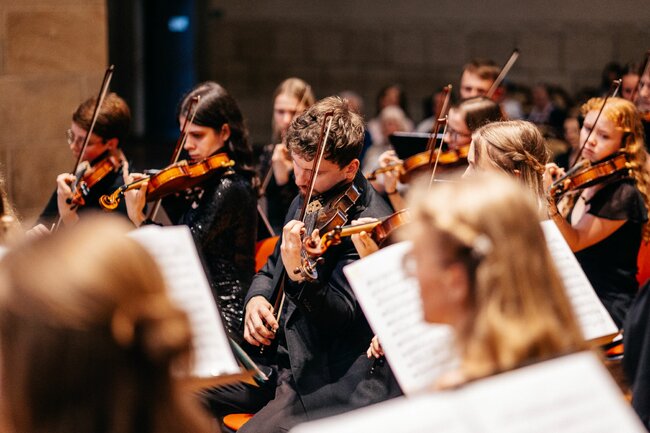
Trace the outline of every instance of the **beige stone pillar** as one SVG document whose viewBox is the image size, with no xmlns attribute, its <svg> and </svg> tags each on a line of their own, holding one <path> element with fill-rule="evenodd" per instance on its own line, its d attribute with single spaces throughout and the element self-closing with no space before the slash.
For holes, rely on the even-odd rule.
<svg viewBox="0 0 650 433">
<path fill-rule="evenodd" d="M 69 126 L 72 112 L 82 100 L 97 93 L 108 60 L 106 4 L 104 0 L 0 0 L 0 170 L 6 178 L 9 196 L 23 220 L 28 226 L 40 212 L 54 188 L 56 175 L 71 170 L 74 163 L 65 139 L 65 131 Z"/>
</svg>

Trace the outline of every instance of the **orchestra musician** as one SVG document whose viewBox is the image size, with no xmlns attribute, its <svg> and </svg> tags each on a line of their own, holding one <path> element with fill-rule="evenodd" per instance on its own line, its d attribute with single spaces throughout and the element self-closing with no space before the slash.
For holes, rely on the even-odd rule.
<svg viewBox="0 0 650 433">
<path fill-rule="evenodd" d="M 187 137 L 184 148 L 188 155 L 190 163 L 196 163 L 223 152 L 235 163 L 233 167 L 219 169 L 191 189 L 167 197 L 162 201 L 162 205 L 173 224 L 184 224 L 190 228 L 198 250 L 202 254 L 211 288 L 227 328 L 233 337 L 241 334 L 244 295 L 254 275 L 254 252 L 257 226 L 256 193 L 253 183 L 252 152 L 243 118 L 236 102 L 222 86 L 214 82 L 206 82 L 198 85 L 183 98 L 179 108 L 179 121 L 182 126 L 188 116 L 192 121 L 187 123 Z M 148 222 L 145 213 L 145 207 L 148 182 L 144 181 L 139 188 L 125 193 L 129 217 L 137 227 Z M 141 174 L 125 174 L 125 184 L 143 178 Z M 190 101 L 200 95 L 195 112 L 188 112 Z"/>
<path fill-rule="evenodd" d="M 521 120 L 512 121 L 497 121 L 486 124 L 476 130 L 473 135 L 468 154 L 468 165 L 464 173 L 461 182 L 486 172 L 493 172 L 502 173 L 512 177 L 522 184 L 526 190 L 537 202 L 538 213 L 537 220 L 546 219 L 546 196 L 543 186 L 543 174 L 550 155 L 540 131 L 536 126 L 529 122 Z M 368 233 L 363 232 L 350 236 L 361 257 L 371 254 L 379 249 Z M 378 337 L 374 336 L 367 351 L 367 356 L 378 358 L 384 355 Z M 363 223 L 373 221 L 369 219 L 362 219 L 353 223 Z M 414 204 L 414 199 L 409 201 Z M 437 184 L 433 189 L 438 188 Z"/>
<path fill-rule="evenodd" d="M 122 163 L 126 160 L 122 151 L 124 143 L 129 133 L 131 118 L 130 110 L 126 102 L 115 93 L 108 93 L 104 100 L 86 148 L 81 160 L 89 163 L 91 169 L 106 158 L 116 162 L 118 166 L 115 170 L 109 173 L 91 187 L 83 206 L 78 206 L 69 202 L 73 197 L 74 192 L 71 187 L 72 183 L 76 181 L 76 175 L 69 173 L 58 174 L 56 181 L 57 187 L 37 221 L 36 232 L 47 232 L 60 216 L 63 224 L 68 225 L 77 222 L 82 214 L 87 211 L 100 209 L 99 199 L 102 195 L 110 193 L 123 184 Z M 93 114 L 96 103 L 96 97 L 92 97 L 81 103 L 73 113 L 70 128 L 66 131 L 69 148 L 74 158 L 78 158 L 87 134 L 92 122 Z M 126 208 L 123 204 L 118 207 L 118 213 L 126 215 Z"/>
<path fill-rule="evenodd" d="M 643 131 L 639 115 L 633 104 L 621 98 L 608 98 L 598 122 L 595 118 L 605 102 L 603 98 L 592 98 L 581 108 L 585 118 L 581 134 L 581 141 L 584 145 L 582 157 L 593 165 L 621 154 L 627 155 L 624 169 L 617 171 L 604 182 L 567 194 L 558 209 L 554 199 L 549 201 L 549 215 L 558 227 L 573 251 L 599 297 L 617 325 L 621 327 L 627 311 L 638 290 L 637 274 L 637 257 L 642 239 L 648 239 L 650 233 L 648 229 L 648 174 L 644 167 L 646 156 Z M 548 179 L 564 173 L 552 163 L 548 168 Z"/>
<path fill-rule="evenodd" d="M 455 331 L 457 350 L 461 359 L 459 369 L 440 378 L 437 388 L 453 387 L 465 382 L 578 350 L 584 347 L 583 338 L 547 248 L 538 217 L 538 202 L 525 186 L 498 173 L 476 173 L 460 182 L 439 184 L 434 188 L 416 188 L 408 197 L 413 220 L 400 234 L 414 243 L 412 251 L 405 261 L 405 268 L 417 277 L 420 285 L 425 321 L 451 325 Z"/>
<path fill-rule="evenodd" d="M 442 140 L 448 151 L 456 151 L 462 155 L 466 154 L 466 150 L 472 139 L 472 133 L 480 127 L 486 124 L 503 120 L 503 115 L 498 104 L 485 96 L 477 96 L 465 100 L 456 107 L 452 107 L 449 111 L 446 130 Z M 383 173 L 383 188 L 389 199 L 391 204 L 395 210 L 405 209 L 405 203 L 398 190 L 398 171 L 388 171 Z M 379 158 L 379 164 L 382 168 L 401 163 L 393 150 L 382 153 Z M 445 170 L 445 165 L 440 165 L 436 168 L 441 171 Z M 454 168 L 458 168 L 458 164 L 454 164 Z"/>
<path fill-rule="evenodd" d="M 545 166 L 549 160 L 550 154 L 540 130 L 533 124 L 527 121 L 519 120 L 490 123 L 478 129 L 473 136 L 468 155 L 468 166 L 463 177 L 471 177 L 476 171 L 500 171 L 513 176 L 525 186 L 539 202 L 540 211 L 545 217 L 546 211 L 546 192 L 544 188 L 543 175 L 545 171 Z"/>
<path fill-rule="evenodd" d="M 272 145 L 268 146 L 267 152 L 271 154 L 270 169 L 272 173 L 268 180 L 263 192 L 266 198 L 266 204 L 268 219 L 275 233 L 281 233 L 285 215 L 293 199 L 298 192 L 294 182 L 293 165 L 284 141 L 284 137 L 293 118 L 315 103 L 315 98 L 311 86 L 303 80 L 299 78 L 292 77 L 285 80 L 275 89 L 274 96 L 272 126 L 273 131 L 272 138 Z"/>
<path fill-rule="evenodd" d="M 2 431 L 16 433 L 58 432 L 171 433 L 202 433 L 215 432 L 211 420 L 201 409 L 195 398 L 172 377 L 173 373 L 190 372 L 191 330 L 186 314 L 172 304 L 159 269 L 144 248 L 124 234 L 133 227 L 115 216 L 85 217 L 75 226 L 67 226 L 50 236 L 37 237 L 10 250 L 0 264 L 0 313 L 1 401 Z"/>
<path fill-rule="evenodd" d="M 295 269 L 301 267 L 302 232 L 305 224 L 295 219 L 309 188 L 309 179 L 315 163 L 319 132 L 325 119 L 331 114 L 332 123 L 314 188 L 317 200 L 326 208 L 328 202 L 355 187 L 361 193 L 346 213 L 349 220 L 365 216 L 378 217 L 390 214 L 390 208 L 359 172 L 359 155 L 363 145 L 364 129 L 362 117 L 350 109 L 347 102 L 338 97 L 328 97 L 318 102 L 293 120 L 285 138 L 293 163 L 299 193 L 288 211 L 280 242 L 264 267 L 256 276 L 246 298 L 245 339 L 254 346 L 268 346 L 277 339 L 277 351 L 265 352 L 266 362 L 274 368 L 274 379 L 256 389 L 247 385 L 212 390 L 207 398 L 214 414 L 220 416 L 234 412 L 257 412 L 239 431 L 263 433 L 284 431 L 332 402 L 333 396 L 328 385 L 340 380 L 351 365 L 363 352 L 372 334 L 367 322 L 343 273 L 343 267 L 359 257 L 348 239 L 323 254 L 324 263 L 317 265 L 317 279 L 308 278 L 303 272 L 295 273 Z M 286 296 L 279 322 L 272 306 L 277 281 L 286 270 L 284 289 Z"/>
</svg>

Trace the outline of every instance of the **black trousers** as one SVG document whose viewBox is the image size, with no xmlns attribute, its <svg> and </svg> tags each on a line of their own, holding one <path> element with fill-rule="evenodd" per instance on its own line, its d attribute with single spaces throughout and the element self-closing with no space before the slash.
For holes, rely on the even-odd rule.
<svg viewBox="0 0 650 433">
<path fill-rule="evenodd" d="M 296 391 L 293 377 L 290 370 L 282 369 L 272 374 L 270 380 L 258 387 L 243 383 L 229 385 L 209 390 L 204 393 L 204 399 L 212 413 L 219 418 L 231 413 L 255 413 L 254 417 L 247 422 L 238 432 L 243 433 L 274 433 L 285 432 L 298 424 L 307 420 L 305 409 Z"/>
</svg>

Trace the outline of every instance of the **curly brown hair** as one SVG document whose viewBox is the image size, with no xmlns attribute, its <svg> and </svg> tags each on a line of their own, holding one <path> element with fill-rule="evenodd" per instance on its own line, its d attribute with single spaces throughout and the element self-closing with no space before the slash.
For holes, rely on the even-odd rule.
<svg viewBox="0 0 650 433">
<path fill-rule="evenodd" d="M 333 119 L 324 154 L 325 159 L 336 164 L 342 168 L 351 163 L 354 159 L 358 159 L 364 143 L 364 125 L 362 117 L 351 109 L 348 101 L 336 96 L 330 96 L 319 101 L 293 120 L 286 134 L 286 144 L 289 151 L 298 155 L 308 161 L 313 160 L 317 150 L 322 124 L 326 116 L 331 113 Z"/>
</svg>

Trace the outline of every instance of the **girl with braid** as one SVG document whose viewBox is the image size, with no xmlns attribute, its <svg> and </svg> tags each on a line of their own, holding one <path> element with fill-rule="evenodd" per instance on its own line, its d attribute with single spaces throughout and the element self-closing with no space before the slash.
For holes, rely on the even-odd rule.
<svg viewBox="0 0 650 433">
<path fill-rule="evenodd" d="M 538 200 L 540 211 L 540 217 L 546 213 L 546 196 L 543 181 L 545 166 L 550 158 L 550 153 L 542 135 L 535 125 L 526 121 L 516 120 L 514 121 L 496 122 L 488 124 L 480 128 L 474 133 L 468 156 L 468 167 L 463 177 L 470 176 L 477 171 L 500 171 L 515 177 L 529 189 Z"/>
</svg>

